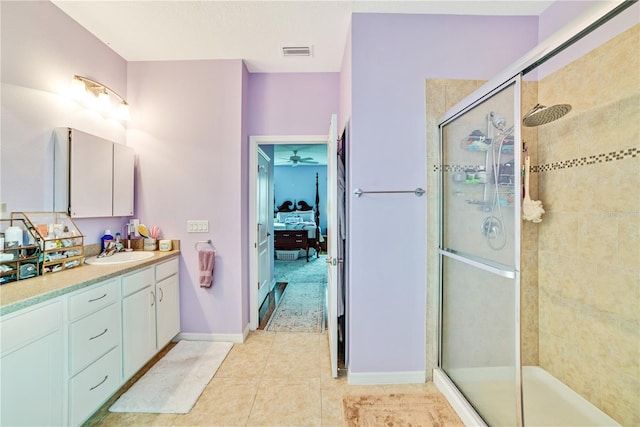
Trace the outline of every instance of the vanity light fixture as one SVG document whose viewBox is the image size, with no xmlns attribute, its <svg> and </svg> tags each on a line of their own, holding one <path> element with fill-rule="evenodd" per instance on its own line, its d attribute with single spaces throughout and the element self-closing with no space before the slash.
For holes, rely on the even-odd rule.
<svg viewBox="0 0 640 427">
<path fill-rule="evenodd" d="M 107 86 L 103 84 L 83 76 L 74 75 L 71 86 L 74 96 L 89 108 L 96 110 L 105 116 L 113 117 L 119 120 L 127 121 L 131 120 L 129 106 L 125 99 Z M 112 96 L 118 103 L 117 109 L 113 108 L 112 101 Z"/>
</svg>

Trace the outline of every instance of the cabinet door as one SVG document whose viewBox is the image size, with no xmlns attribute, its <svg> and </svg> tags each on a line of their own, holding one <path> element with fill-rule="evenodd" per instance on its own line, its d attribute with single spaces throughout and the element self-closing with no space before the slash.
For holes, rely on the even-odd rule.
<svg viewBox="0 0 640 427">
<path fill-rule="evenodd" d="M 112 216 L 112 181 L 113 143 L 104 139 L 73 129 L 71 133 L 69 166 L 70 188 L 69 200 L 70 204 L 70 215 L 77 218 L 82 217 L 107 217 Z"/>
<path fill-rule="evenodd" d="M 156 295 L 157 303 L 156 307 L 157 323 L 157 348 L 160 349 L 163 347 L 180 332 L 179 290 L 179 280 L 177 274 L 160 281 L 156 285 Z"/>
<path fill-rule="evenodd" d="M 123 372 L 125 381 L 129 379 L 155 354 L 156 344 L 155 305 L 155 298 L 152 286 L 148 286 L 127 297 L 122 300 L 123 328 Z"/>
<path fill-rule="evenodd" d="M 134 207 L 134 168 L 135 154 L 132 148 L 119 144 L 113 144 L 113 216 L 132 216 Z"/>
<path fill-rule="evenodd" d="M 0 322 L 0 333 L 2 340 L 0 347 L 0 425 L 5 426 L 63 425 L 63 397 L 62 358 L 63 353 L 62 340 L 62 308 L 60 302 L 52 304 L 14 316 Z"/>
</svg>

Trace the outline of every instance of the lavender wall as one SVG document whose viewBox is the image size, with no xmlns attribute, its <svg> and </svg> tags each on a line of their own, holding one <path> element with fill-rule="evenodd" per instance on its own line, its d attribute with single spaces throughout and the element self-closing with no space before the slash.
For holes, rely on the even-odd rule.
<svg viewBox="0 0 640 427">
<path fill-rule="evenodd" d="M 339 73 L 258 73 L 249 75 L 249 135 L 323 135 L 328 133 L 330 116 L 338 112 L 339 104 Z"/>
<path fill-rule="evenodd" d="M 1 96 L 0 202 L 7 203 L 7 211 L 49 211 L 53 209 L 52 187 L 53 167 L 53 129 L 60 126 L 73 127 L 119 143 L 126 143 L 126 128 L 123 123 L 103 117 L 82 107 L 68 98 L 70 82 L 75 73 L 104 83 L 119 93 L 126 94 L 126 61 L 89 33 L 50 2 L 0 2 L 1 14 L 2 89 Z M 85 235 L 87 244 L 99 242 L 105 228 L 116 230 L 126 222 L 126 218 L 102 218 L 98 219 L 79 219 L 75 222 Z"/>
<path fill-rule="evenodd" d="M 158 224 L 165 238 L 180 239 L 182 245 L 180 283 L 182 333 L 240 334 L 248 322 L 247 289 L 246 185 L 246 141 L 242 116 L 246 70 L 241 60 L 212 60 L 208 61 L 133 62 L 128 66 L 129 102 L 140 110 L 130 123 L 128 139 L 138 154 L 136 210 L 140 219 L 149 226 Z M 199 288 L 197 254 L 194 248 L 196 240 L 211 239 L 217 251 L 213 288 Z M 186 233 L 188 219 L 209 220 L 209 233 Z"/>
<path fill-rule="evenodd" d="M 250 276 L 249 255 L 250 246 L 249 235 L 249 155 L 250 151 L 249 144 L 249 73 L 245 63 L 243 61 L 242 66 L 242 96 L 241 119 L 241 165 L 240 169 L 241 173 L 241 209 L 242 239 L 243 249 L 241 259 L 242 281 L 242 308 L 243 328 L 246 328 L 250 320 L 250 285 L 249 280 Z"/>
<path fill-rule="evenodd" d="M 341 88 L 341 105 L 347 105 L 351 96 L 351 129 L 348 195 L 357 187 L 367 190 L 408 190 L 426 186 L 425 107 L 425 78 L 487 79 L 537 44 L 537 17 L 499 17 L 481 16 L 353 14 L 351 34 L 351 73 L 350 88 Z M 350 370 L 352 374 L 391 372 L 420 372 L 425 370 L 426 257 L 426 199 L 408 195 L 372 195 L 350 200 L 349 227 L 350 231 L 349 264 L 350 299 L 349 304 Z"/>
</svg>

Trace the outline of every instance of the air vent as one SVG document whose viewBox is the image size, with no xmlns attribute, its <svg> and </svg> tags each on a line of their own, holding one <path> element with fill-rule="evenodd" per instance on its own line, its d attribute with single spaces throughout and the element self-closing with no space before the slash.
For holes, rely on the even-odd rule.
<svg viewBox="0 0 640 427">
<path fill-rule="evenodd" d="M 282 48 L 283 56 L 311 56 L 311 47 L 309 46 L 286 46 Z"/>
</svg>

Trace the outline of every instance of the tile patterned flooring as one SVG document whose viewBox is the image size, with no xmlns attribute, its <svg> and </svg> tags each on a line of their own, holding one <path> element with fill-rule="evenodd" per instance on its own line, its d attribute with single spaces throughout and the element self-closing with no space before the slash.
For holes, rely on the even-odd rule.
<svg viewBox="0 0 640 427">
<path fill-rule="evenodd" d="M 417 393 L 437 390 L 433 383 L 417 384 L 357 386 L 347 384 L 346 376 L 331 378 L 327 334 L 253 331 L 243 344 L 235 344 L 189 414 L 140 414 L 107 412 L 111 402 L 107 402 L 84 426 L 295 426 L 323 426 L 338 427 L 343 425 L 342 408 L 342 397 L 347 394 Z"/>
</svg>

